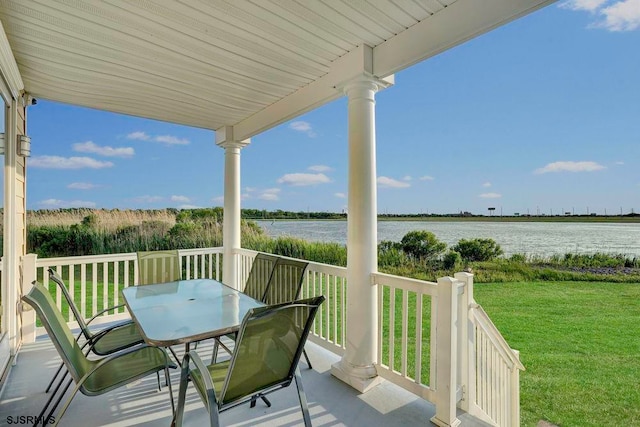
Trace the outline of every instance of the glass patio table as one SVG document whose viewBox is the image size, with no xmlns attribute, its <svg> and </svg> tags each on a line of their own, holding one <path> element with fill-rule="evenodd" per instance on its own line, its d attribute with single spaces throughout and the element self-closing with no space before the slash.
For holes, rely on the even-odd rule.
<svg viewBox="0 0 640 427">
<path fill-rule="evenodd" d="M 157 346 L 168 347 L 178 344 L 185 344 L 185 350 L 189 351 L 189 343 L 220 336 L 237 331 L 247 311 L 265 304 L 256 300 L 215 280 L 209 279 L 195 279 L 193 280 L 183 280 L 158 284 L 128 287 L 122 290 L 125 303 L 134 321 L 138 326 L 146 343 Z"/>
</svg>

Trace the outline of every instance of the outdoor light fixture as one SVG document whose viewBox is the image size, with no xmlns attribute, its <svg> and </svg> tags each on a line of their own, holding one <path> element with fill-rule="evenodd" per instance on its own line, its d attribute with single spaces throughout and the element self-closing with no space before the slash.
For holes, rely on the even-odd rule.
<svg viewBox="0 0 640 427">
<path fill-rule="evenodd" d="M 31 155 L 31 139 L 29 136 L 25 135 L 18 135 L 18 152 L 17 154 L 22 157 L 30 157 Z"/>
<path fill-rule="evenodd" d="M 0 154 L 4 154 L 5 152 L 5 135 L 4 133 L 0 133 Z"/>
</svg>

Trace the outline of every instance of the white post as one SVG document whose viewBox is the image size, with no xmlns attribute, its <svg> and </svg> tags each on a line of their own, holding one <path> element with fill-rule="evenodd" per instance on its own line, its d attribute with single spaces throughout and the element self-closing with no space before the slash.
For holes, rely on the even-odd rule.
<svg viewBox="0 0 640 427">
<path fill-rule="evenodd" d="M 372 79 L 363 76 L 347 84 L 344 90 L 348 97 L 349 133 L 349 162 L 347 268 L 346 350 L 342 360 L 332 366 L 332 374 L 361 392 L 365 392 L 380 382 L 374 365 L 377 361 L 378 325 L 378 303 L 377 286 L 372 284 L 371 274 L 377 272 L 377 203 L 376 180 L 375 127 L 375 101 L 374 96 L 380 85 Z"/>
<path fill-rule="evenodd" d="M 216 144 L 225 149 L 224 186 L 223 244 L 223 283 L 235 288 L 239 289 L 238 277 L 237 250 L 241 248 L 241 214 L 240 153 L 241 148 L 249 144 L 250 140 L 239 141 L 233 140 L 233 127 L 226 127 L 216 131 Z"/>
<path fill-rule="evenodd" d="M 520 427 L 520 395 L 519 376 L 520 370 L 517 366 L 513 366 L 512 369 L 510 379 L 510 387 L 511 391 L 510 395 L 512 399 L 510 403 L 510 425 L 514 427 Z M 520 360 L 520 355 L 519 351 L 512 349 L 518 360 Z"/>
<path fill-rule="evenodd" d="M 442 427 L 449 426 L 454 427 L 460 425 L 460 420 L 456 418 L 457 388 L 457 361 L 458 357 L 457 348 L 458 341 L 456 320 L 458 315 L 458 286 L 462 284 L 448 276 L 437 280 L 437 287 L 436 346 L 436 370 L 435 397 L 436 415 L 430 419 L 436 425 Z"/>
<path fill-rule="evenodd" d="M 28 343 L 35 342 L 36 334 L 36 315 L 34 310 L 27 304 L 23 303 L 20 304 L 21 310 L 21 317 L 22 321 L 21 328 L 22 339 L 24 343 Z M 36 265 L 37 254 L 28 254 L 22 257 L 22 295 L 26 295 L 32 288 L 32 282 L 37 278 Z"/>
<path fill-rule="evenodd" d="M 468 413 L 471 402 L 475 402 L 475 332 L 473 323 L 471 319 L 471 306 L 475 303 L 473 295 L 473 274 L 465 272 L 459 272 L 454 275 L 455 279 L 464 283 L 464 292 L 461 299 L 459 310 L 458 335 L 460 338 L 458 352 L 458 381 L 462 388 L 463 397 L 462 395 L 461 408 Z"/>
</svg>

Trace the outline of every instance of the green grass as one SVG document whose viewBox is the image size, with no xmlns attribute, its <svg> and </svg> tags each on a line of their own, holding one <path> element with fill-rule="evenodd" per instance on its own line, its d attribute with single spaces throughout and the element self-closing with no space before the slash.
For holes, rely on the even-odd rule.
<svg viewBox="0 0 640 427">
<path fill-rule="evenodd" d="M 526 371 L 521 373 L 521 426 L 535 426 L 541 419 L 564 427 L 575 426 L 581 427 L 610 425 L 625 426 L 640 425 L 640 388 L 637 383 L 640 378 L 640 284 L 565 282 L 518 282 L 520 283 L 476 284 L 475 298 L 484 308 L 511 346 L 519 351 Z"/>
</svg>

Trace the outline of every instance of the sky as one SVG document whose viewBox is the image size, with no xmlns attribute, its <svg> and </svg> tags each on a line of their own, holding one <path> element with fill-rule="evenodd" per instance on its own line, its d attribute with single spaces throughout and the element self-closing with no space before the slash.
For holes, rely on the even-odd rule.
<svg viewBox="0 0 640 427">
<path fill-rule="evenodd" d="M 612 214 L 640 212 L 640 0 L 575 0 L 558 2 L 396 74 L 395 85 L 376 94 L 376 136 L 378 212 L 394 214 L 411 213 L 445 214 L 466 211 L 476 214 Z M 215 145 L 215 132 L 39 100 L 28 111 L 28 134 L 32 140 L 32 155 L 28 160 L 28 210 L 76 207 L 133 209 L 190 208 L 222 206 L 224 163 L 224 150 Z M 252 138 L 241 154 L 242 208 L 273 210 L 342 212 L 346 208 L 348 179 L 347 104 L 344 97 Z"/>
</svg>

